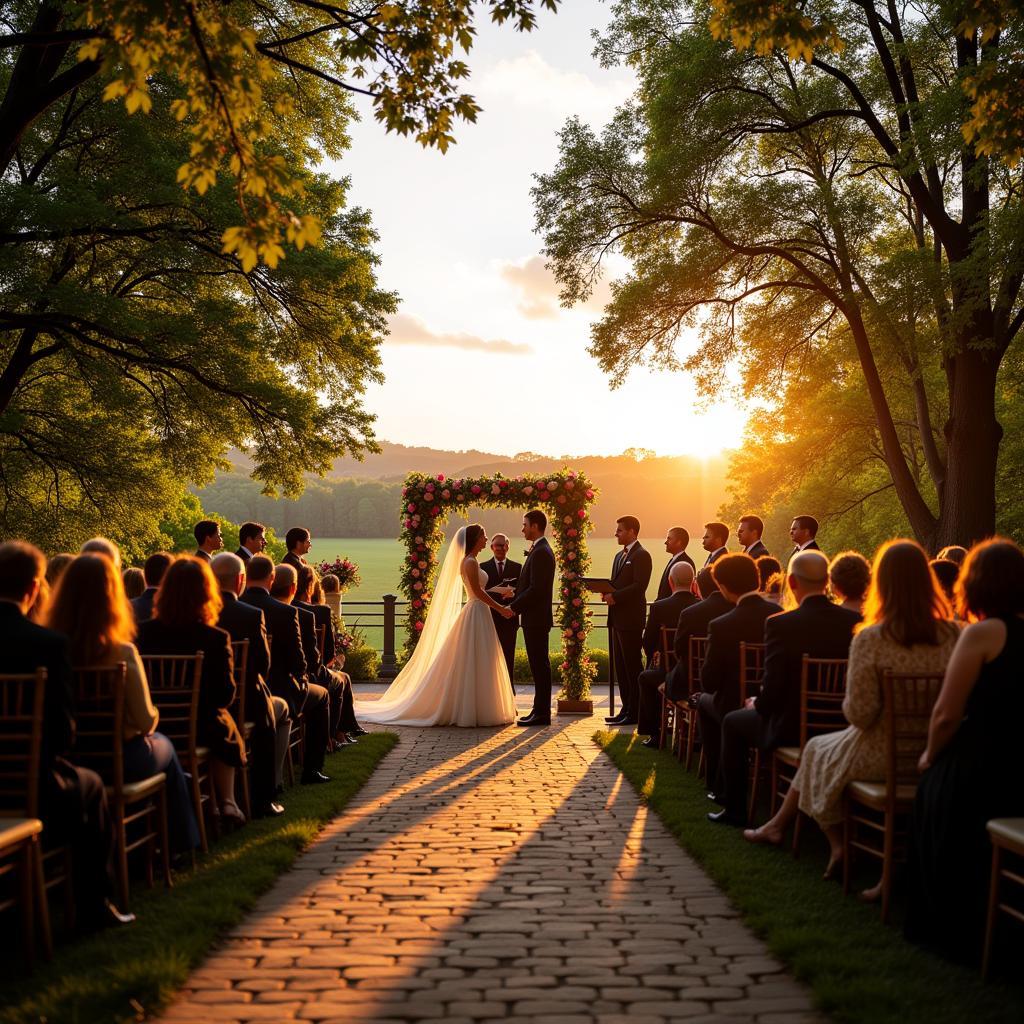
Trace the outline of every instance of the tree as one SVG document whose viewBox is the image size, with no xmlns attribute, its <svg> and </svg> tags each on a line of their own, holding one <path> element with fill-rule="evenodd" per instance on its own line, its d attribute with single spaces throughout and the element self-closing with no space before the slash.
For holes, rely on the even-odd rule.
<svg viewBox="0 0 1024 1024">
<path fill-rule="evenodd" d="M 831 3 L 825 8 L 842 44 L 840 52 L 814 50 L 809 64 L 766 46 L 752 53 L 715 39 L 703 9 L 638 0 L 623 0 L 599 52 L 607 63 L 625 59 L 637 69 L 641 83 L 635 100 L 620 111 L 600 137 L 576 120 L 564 127 L 557 170 L 540 177 L 535 192 L 538 222 L 567 303 L 588 296 L 609 252 L 622 251 L 633 264 L 593 332 L 592 353 L 617 378 L 638 362 L 691 369 L 705 393 L 717 390 L 738 360 L 747 394 L 778 402 L 802 362 L 838 338 L 870 402 L 879 444 L 899 502 L 915 535 L 930 547 L 987 536 L 995 529 L 997 458 L 1002 431 L 994 409 L 999 366 L 1023 322 L 1024 240 L 1020 173 L 988 161 L 959 131 L 966 102 L 957 80 L 984 58 L 984 46 L 960 36 L 937 4 L 925 4 L 920 15 L 867 3 Z M 926 469 L 916 475 L 897 410 L 907 405 Z M 700 330 L 701 344 L 681 356 L 676 346 L 684 329 Z"/>
<path fill-rule="evenodd" d="M 178 181 L 202 194 L 225 172 L 237 182 L 236 200 L 245 223 L 224 226 L 221 242 L 250 269 L 260 260 L 275 266 L 285 241 L 301 247 L 318 241 L 322 223 L 304 195 L 302 177 L 266 143 L 284 136 L 296 145 L 294 113 L 316 121 L 317 147 L 336 157 L 345 144 L 344 118 L 335 119 L 334 112 L 354 92 L 372 97 L 376 117 L 390 131 L 413 135 L 421 144 L 448 148 L 455 119 L 474 121 L 479 107 L 460 87 L 470 71 L 458 53 L 470 51 L 474 35 L 473 0 L 417 0 L 407 3 L 370 1 L 349 7 L 326 0 L 282 0 L 276 4 L 188 0 L 14 0 L 4 8 L 7 31 L 0 39 L 10 73 L 0 106 L 0 174 L 8 169 L 28 127 L 56 103 L 95 79 L 103 85 L 104 99 L 121 99 L 128 113 L 153 109 L 152 83 L 163 76 L 176 88 L 171 113 L 190 127 L 191 145 L 177 165 Z M 534 28 L 538 8 L 556 9 L 558 0 L 487 0 L 483 5 L 495 22 L 512 21 L 521 32 Z M 175 168 L 163 168 L 164 181 Z"/>
<path fill-rule="evenodd" d="M 306 168 L 307 150 L 290 144 L 302 128 L 296 125 L 267 150 L 287 163 L 302 184 L 308 207 L 324 224 L 323 242 L 280 264 L 246 273 L 235 256 L 223 252 L 220 238 L 237 214 L 233 189 L 224 181 L 200 194 L 181 191 L 173 181 L 173 168 L 188 156 L 189 135 L 172 113 L 176 93 L 167 81 L 152 81 L 150 116 L 132 119 L 119 104 L 102 103 L 99 83 L 81 87 L 37 118 L 21 137 L 13 170 L 0 185 L 0 205 L 6 212 L 0 237 L 0 532 L 31 537 L 50 549 L 69 546 L 84 533 L 109 532 L 118 538 L 155 538 L 154 525 L 178 500 L 183 483 L 209 480 L 231 446 L 247 450 L 254 462 L 253 474 L 269 490 L 300 491 L 305 472 L 324 473 L 339 453 L 359 454 L 375 443 L 362 397 L 367 381 L 380 380 L 378 347 L 396 299 L 375 284 L 374 234 L 366 211 L 345 208 L 347 181 L 335 182 Z"/>
</svg>

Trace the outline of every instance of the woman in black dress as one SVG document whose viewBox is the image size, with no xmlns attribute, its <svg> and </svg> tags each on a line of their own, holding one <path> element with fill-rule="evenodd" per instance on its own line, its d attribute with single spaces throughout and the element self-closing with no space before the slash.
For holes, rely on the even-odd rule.
<svg viewBox="0 0 1024 1024">
<path fill-rule="evenodd" d="M 958 961 L 977 961 L 980 957 L 991 857 L 985 822 L 993 818 L 1024 816 L 1024 782 L 1020 738 L 1021 723 L 1024 719 L 1024 553 L 1011 541 L 997 537 L 972 548 L 957 582 L 956 593 L 961 616 L 970 623 L 956 643 L 932 717 L 927 747 L 919 763 L 924 772 L 917 794 L 912 821 L 909 864 L 910 902 L 906 924 L 906 936 Z"/>
</svg>

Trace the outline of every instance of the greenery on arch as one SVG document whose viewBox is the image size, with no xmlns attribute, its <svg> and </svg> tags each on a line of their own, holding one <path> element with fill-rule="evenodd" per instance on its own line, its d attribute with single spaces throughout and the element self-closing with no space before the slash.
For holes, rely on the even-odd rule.
<svg viewBox="0 0 1024 1024">
<path fill-rule="evenodd" d="M 589 512 L 597 493 L 582 473 L 566 468 L 544 476 L 529 474 L 509 479 L 500 474 L 470 478 L 448 479 L 443 475 L 408 474 L 402 491 L 401 538 L 408 552 L 402 567 L 400 589 L 409 602 L 405 648 L 407 656 L 417 644 L 428 610 L 438 566 L 438 552 L 444 540 L 443 526 L 452 511 L 465 515 L 470 507 L 541 508 L 549 518 L 548 536 L 554 540 L 560 600 L 555 617 L 562 636 L 561 674 L 565 696 L 571 700 L 587 699 L 596 667 L 586 652 L 591 613 L 586 604 L 586 593 L 581 580 L 591 565 L 585 538 L 594 527 Z"/>
</svg>

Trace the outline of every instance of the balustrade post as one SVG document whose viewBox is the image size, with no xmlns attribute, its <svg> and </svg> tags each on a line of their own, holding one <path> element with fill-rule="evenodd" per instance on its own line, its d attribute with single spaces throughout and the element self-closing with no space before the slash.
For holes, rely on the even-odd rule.
<svg viewBox="0 0 1024 1024">
<path fill-rule="evenodd" d="M 396 637 L 396 609 L 397 595 L 388 594 L 383 596 L 383 648 L 379 675 L 381 679 L 389 680 L 395 677 L 398 673 L 395 649 Z"/>
</svg>

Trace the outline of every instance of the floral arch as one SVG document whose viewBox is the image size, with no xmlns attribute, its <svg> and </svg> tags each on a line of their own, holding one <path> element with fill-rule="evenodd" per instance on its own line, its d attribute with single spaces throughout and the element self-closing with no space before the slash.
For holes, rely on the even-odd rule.
<svg viewBox="0 0 1024 1024">
<path fill-rule="evenodd" d="M 402 490 L 401 537 L 408 551 L 402 567 L 400 590 L 409 602 L 405 648 L 407 655 L 416 645 L 427 614 L 438 565 L 438 552 L 444 540 L 443 525 L 453 511 L 466 517 L 469 507 L 525 509 L 536 507 L 546 512 L 549 521 L 548 535 L 553 541 L 560 581 L 555 623 L 561 629 L 562 649 L 561 679 L 567 700 L 587 700 L 596 667 L 586 654 L 591 614 L 586 606 L 587 594 L 580 581 L 591 565 L 585 538 L 594 527 L 589 512 L 597 494 L 584 475 L 568 468 L 543 476 L 530 474 L 511 478 L 500 475 L 457 479 L 413 473 L 407 476 Z"/>
</svg>

